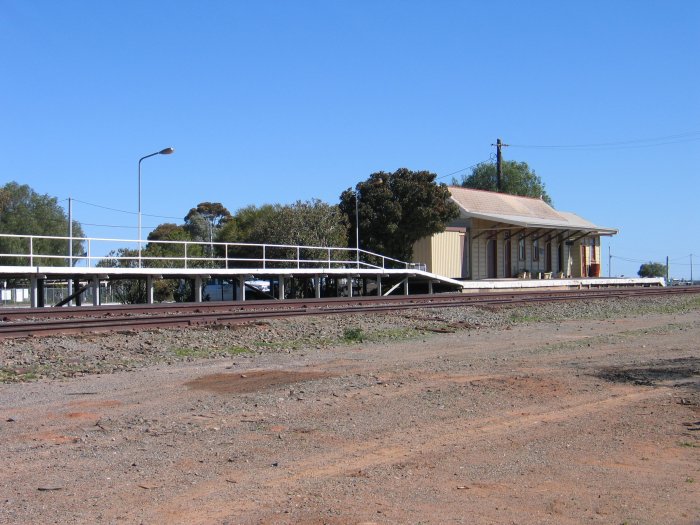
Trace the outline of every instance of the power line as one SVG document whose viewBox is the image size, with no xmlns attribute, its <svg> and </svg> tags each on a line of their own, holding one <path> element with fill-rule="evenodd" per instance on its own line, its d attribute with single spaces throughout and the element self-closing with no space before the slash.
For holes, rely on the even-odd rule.
<svg viewBox="0 0 700 525">
<path fill-rule="evenodd" d="M 638 139 L 600 143 L 578 144 L 544 145 L 522 144 L 510 144 L 511 147 L 527 148 L 554 149 L 615 149 L 636 148 L 653 147 L 671 144 L 683 143 L 700 140 L 700 131 L 694 131 L 685 133 L 645 139 Z"/>
<path fill-rule="evenodd" d="M 115 225 L 101 224 L 87 223 L 81 222 L 81 225 L 97 227 L 111 228 L 130 229 L 138 229 L 138 226 Z M 156 226 L 141 226 L 144 228 L 150 228 L 154 229 L 158 227 Z"/>
<path fill-rule="evenodd" d="M 476 167 L 482 164 L 488 163 L 489 162 L 493 162 L 493 156 L 490 156 L 489 159 L 484 160 L 467 167 L 461 169 L 436 178 L 436 180 L 455 175 L 462 172 Z"/>
<path fill-rule="evenodd" d="M 109 207 L 83 201 L 76 199 L 72 199 L 76 202 L 79 202 L 86 205 L 108 210 L 132 215 L 137 215 L 137 212 L 128 211 Z M 158 218 L 172 219 L 177 220 L 183 220 L 180 217 L 164 216 L 159 215 L 147 214 L 144 213 L 143 216 Z"/>
</svg>

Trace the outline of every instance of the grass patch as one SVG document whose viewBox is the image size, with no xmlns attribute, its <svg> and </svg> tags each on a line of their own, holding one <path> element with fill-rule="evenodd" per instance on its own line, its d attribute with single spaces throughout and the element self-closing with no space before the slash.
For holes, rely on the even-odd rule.
<svg viewBox="0 0 700 525">
<path fill-rule="evenodd" d="M 22 372 L 18 372 L 14 370 L 6 368 L 0 368 L 0 383 L 28 382 L 37 380 L 39 378 L 39 374 L 35 370 L 30 370 Z"/>
<path fill-rule="evenodd" d="M 679 443 L 679 446 L 689 448 L 700 448 L 700 444 L 699 444 L 696 442 L 695 442 L 684 441 Z"/>
<path fill-rule="evenodd" d="M 240 355 L 245 354 L 254 353 L 253 351 L 244 347 L 234 346 L 232 347 L 226 348 L 222 351 L 229 355 Z"/>
<path fill-rule="evenodd" d="M 533 323 L 545 321 L 546 319 L 541 316 L 522 312 L 523 311 L 516 311 L 509 314 L 509 320 L 514 323 Z"/>
<path fill-rule="evenodd" d="M 365 336 L 364 332 L 361 328 L 353 327 L 351 328 L 346 328 L 343 333 L 342 339 L 347 343 L 351 343 L 362 342 L 365 340 Z"/>
<path fill-rule="evenodd" d="M 254 352 L 252 350 L 238 346 L 229 347 L 220 349 L 212 348 L 196 349 L 198 348 L 175 348 L 171 350 L 174 355 L 183 358 L 204 358 L 215 357 L 224 355 L 229 356 L 235 356 Z"/>
</svg>

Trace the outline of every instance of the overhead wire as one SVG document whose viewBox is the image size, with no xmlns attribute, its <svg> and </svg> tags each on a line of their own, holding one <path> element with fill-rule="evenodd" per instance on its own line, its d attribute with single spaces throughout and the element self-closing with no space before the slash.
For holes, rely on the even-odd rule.
<svg viewBox="0 0 700 525">
<path fill-rule="evenodd" d="M 128 211 L 91 203 L 76 199 L 73 199 L 73 201 L 90 206 L 117 212 L 122 213 L 133 215 L 138 215 L 138 212 Z M 179 217 L 156 215 L 143 213 L 140 215 L 149 217 L 170 219 L 179 220 L 183 219 Z"/>
<path fill-rule="evenodd" d="M 493 155 L 492 155 L 487 159 L 483 161 L 479 162 L 478 162 L 472 165 L 453 172 L 448 174 L 437 177 L 436 180 L 455 175 L 462 172 L 472 169 L 482 164 L 488 163 L 489 162 L 493 162 Z"/>
<path fill-rule="evenodd" d="M 551 144 L 547 145 L 527 144 L 509 144 L 510 147 L 521 148 L 544 149 L 620 149 L 633 148 L 654 147 L 664 145 L 682 143 L 696 141 L 700 140 L 700 131 L 694 131 L 690 132 L 652 138 L 617 141 L 600 143 L 578 144 Z"/>
</svg>

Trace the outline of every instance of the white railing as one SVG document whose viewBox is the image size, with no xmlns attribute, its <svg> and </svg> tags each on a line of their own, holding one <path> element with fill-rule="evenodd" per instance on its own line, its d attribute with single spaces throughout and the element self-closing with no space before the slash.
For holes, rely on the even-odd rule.
<svg viewBox="0 0 700 525">
<path fill-rule="evenodd" d="M 191 241 L 144 241 L 109 238 L 88 238 L 0 234 L 0 266 L 13 266 L 118 267 L 163 269 L 172 268 L 216 268 L 220 269 L 243 268 L 270 270 L 276 269 L 327 268 L 402 269 L 413 268 L 412 264 L 361 249 L 337 247 Z M 69 256 L 69 242 L 73 247 L 73 255 Z M 114 255 L 121 249 L 121 255 Z"/>
</svg>

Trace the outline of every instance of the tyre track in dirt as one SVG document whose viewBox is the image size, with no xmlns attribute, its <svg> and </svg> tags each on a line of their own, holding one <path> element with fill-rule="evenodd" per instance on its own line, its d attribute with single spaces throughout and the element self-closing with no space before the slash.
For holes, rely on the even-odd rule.
<svg viewBox="0 0 700 525">
<path fill-rule="evenodd" d="M 682 424 L 700 419 L 696 407 L 678 404 L 678 388 L 611 383 L 594 375 L 602 368 L 692 355 L 699 358 L 700 315 L 696 313 L 606 321 L 575 321 L 425 337 L 425 341 L 351 347 L 242 359 L 235 366 L 228 360 L 54 383 L 0 386 L 0 392 L 23 392 L 0 410 L 4 461 L 11 466 L 2 475 L 5 502 L 0 515 L 24 522 L 133 523 L 400 523 L 422 521 L 426 523 L 578 523 L 582 521 L 657 523 L 690 523 L 699 514 L 695 486 L 684 479 L 700 479 L 698 449 L 678 444 L 695 438 Z M 207 377 L 217 377 L 219 391 L 206 388 Z M 39 482 L 62 490 L 36 493 Z M 236 388 L 226 390 L 228 378 Z"/>
</svg>

